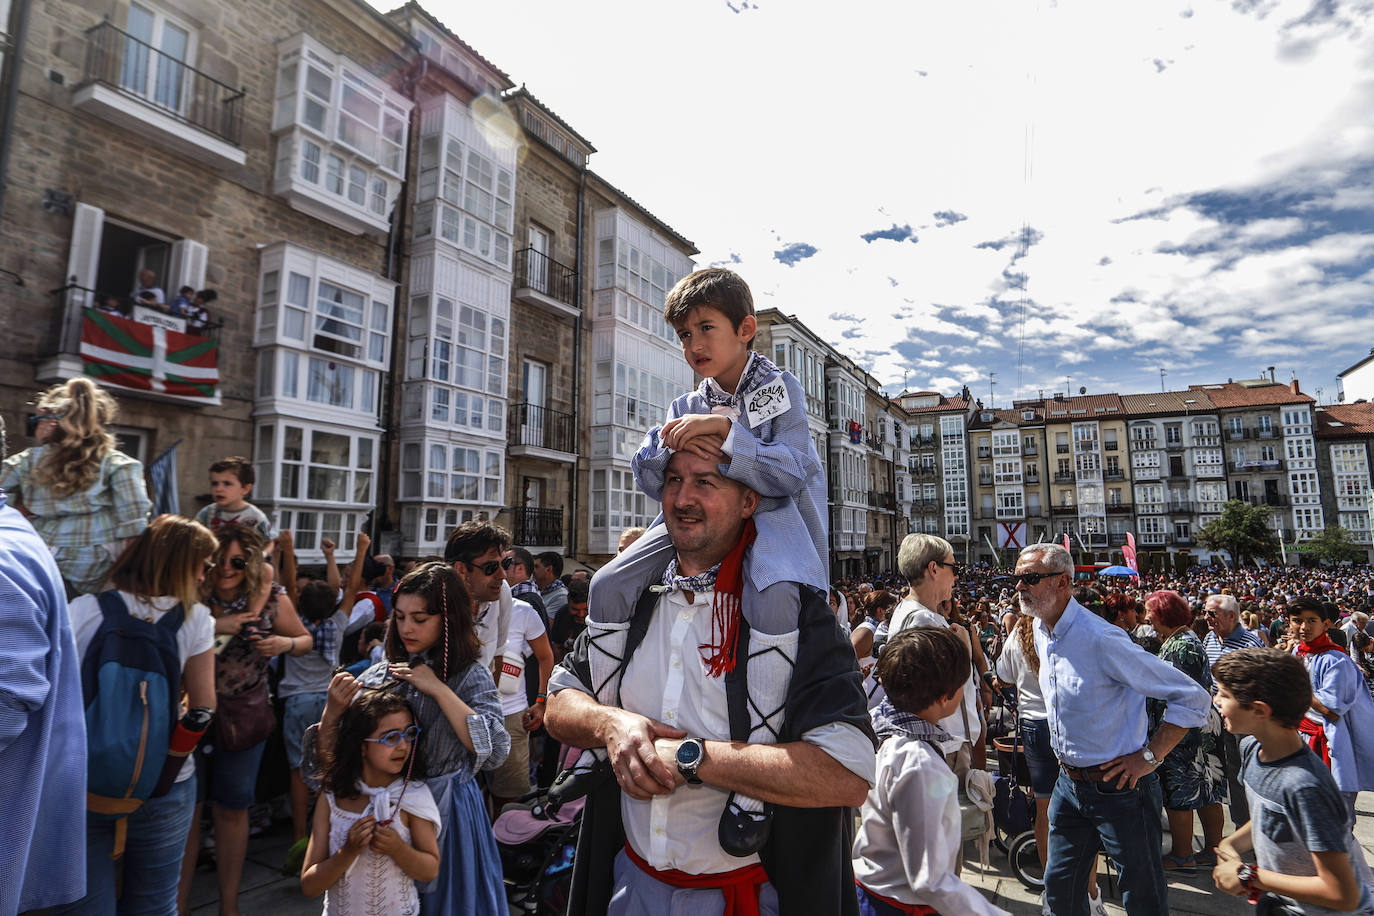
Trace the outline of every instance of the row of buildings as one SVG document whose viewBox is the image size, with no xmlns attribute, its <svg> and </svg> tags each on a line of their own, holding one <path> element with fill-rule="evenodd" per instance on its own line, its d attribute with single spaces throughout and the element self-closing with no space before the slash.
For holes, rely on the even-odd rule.
<svg viewBox="0 0 1374 916">
<path fill-rule="evenodd" d="M 183 512 L 208 499 L 205 467 L 223 455 L 250 454 L 258 470 L 253 500 L 291 532 L 304 561 L 318 560 L 324 537 L 352 550 L 352 534 L 366 525 L 385 549 L 408 557 L 440 552 L 448 530 L 469 518 L 494 518 L 533 550 L 551 549 L 595 565 L 612 555 L 619 532 L 658 514 L 634 483 L 628 460 L 674 396 L 694 383 L 661 311 L 667 290 L 694 267 L 695 245 L 590 167 L 593 143 L 415 2 L 383 14 L 360 0 L 84 0 L 0 1 L 0 310 L 8 341 L 0 353 L 0 406 L 16 448 L 36 390 L 84 372 L 120 394 L 122 448 L 147 462 L 175 447 Z M 1090 548 L 1114 548 L 1133 530 L 1143 546 L 1196 552 L 1194 533 L 1231 496 L 1273 505 L 1290 540 L 1339 521 L 1368 546 L 1369 419 L 1361 406 L 1319 408 L 1294 386 L 1242 381 L 1155 395 L 1053 397 L 992 411 L 963 393 L 885 395 L 877 381 L 794 318 L 766 309 L 756 346 L 802 380 L 813 437 L 830 481 L 832 566 L 836 576 L 892 569 L 899 540 L 913 529 L 946 535 L 971 558 L 1068 531 Z M 147 309 L 116 316 L 90 310 L 107 293 L 127 299 L 147 269 L 171 298 L 181 286 L 218 290 L 208 337 Z"/>
</svg>

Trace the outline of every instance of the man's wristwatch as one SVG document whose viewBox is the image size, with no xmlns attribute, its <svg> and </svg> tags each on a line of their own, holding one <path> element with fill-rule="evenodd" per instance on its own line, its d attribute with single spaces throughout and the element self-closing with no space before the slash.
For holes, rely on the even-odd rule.
<svg viewBox="0 0 1374 916">
<path fill-rule="evenodd" d="M 696 785 L 702 784 L 702 780 L 697 776 L 697 771 L 704 758 L 704 741 L 699 738 L 690 738 L 683 741 L 679 746 L 675 755 L 675 759 L 678 770 L 689 784 Z"/>
<path fill-rule="evenodd" d="M 1141 752 L 1144 760 L 1148 764 L 1153 768 L 1157 768 L 1160 763 L 1159 759 L 1155 756 L 1147 744 L 1143 747 Z"/>
</svg>

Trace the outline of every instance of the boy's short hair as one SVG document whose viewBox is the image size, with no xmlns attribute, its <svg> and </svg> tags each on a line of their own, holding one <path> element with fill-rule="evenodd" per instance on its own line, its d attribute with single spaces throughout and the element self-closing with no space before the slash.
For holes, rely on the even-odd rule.
<svg viewBox="0 0 1374 916">
<path fill-rule="evenodd" d="M 679 280 L 667 295 L 664 310 L 665 319 L 675 328 L 681 327 L 688 319 L 692 311 L 701 307 L 716 308 L 730 321 L 733 329 L 737 331 L 745 318 L 754 314 L 752 295 L 746 282 L 738 274 L 723 268 L 708 268 L 693 272 Z"/>
<path fill-rule="evenodd" d="M 568 592 L 567 596 L 569 603 L 576 603 L 580 604 L 588 601 L 590 580 L 583 578 L 574 578 L 567 585 Z"/>
<path fill-rule="evenodd" d="M 189 296 L 195 292 L 193 287 L 189 286 L 182 286 L 178 291 L 180 295 Z"/>
<path fill-rule="evenodd" d="M 241 456 L 230 456 L 214 462 L 209 469 L 209 473 L 233 473 L 241 485 L 248 486 L 255 484 L 255 473 L 253 465 L 248 458 Z"/>
<path fill-rule="evenodd" d="M 207 289 L 198 292 L 195 297 L 201 300 L 203 303 L 208 304 L 217 300 L 218 296 L 217 291 L 213 289 Z"/>
<path fill-rule="evenodd" d="M 1314 612 L 1319 619 L 1326 620 L 1326 612 L 1321 601 L 1313 597 L 1307 596 L 1300 596 L 1292 600 L 1287 607 L 1285 612 L 1287 617 L 1297 617 L 1306 611 Z"/>
<path fill-rule="evenodd" d="M 317 623 L 330 617 L 337 608 L 337 592 L 324 581 L 312 580 L 300 589 L 298 595 L 298 608 L 301 617 L 312 623 Z"/>
<path fill-rule="evenodd" d="M 916 714 L 961 689 L 970 676 L 971 664 L 968 652 L 953 631 L 944 627 L 919 626 L 904 630 L 889 638 L 877 663 L 878 677 L 894 707 L 905 712 Z"/>
<path fill-rule="evenodd" d="M 1286 728 L 1297 728 L 1311 704 L 1312 688 L 1307 670 L 1297 657 L 1281 650 L 1269 648 L 1248 648 L 1226 653 L 1213 665 L 1212 672 L 1217 682 L 1228 690 L 1243 707 L 1249 708 L 1257 701 L 1263 702 L 1271 708 L 1274 719 Z"/>
</svg>

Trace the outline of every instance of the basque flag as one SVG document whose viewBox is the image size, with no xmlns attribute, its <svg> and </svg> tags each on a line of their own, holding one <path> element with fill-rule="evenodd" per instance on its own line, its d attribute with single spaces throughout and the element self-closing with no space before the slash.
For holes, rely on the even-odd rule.
<svg viewBox="0 0 1374 916">
<path fill-rule="evenodd" d="M 216 339 L 177 332 L 91 309 L 84 309 L 80 352 L 85 361 L 84 372 L 104 384 L 132 389 L 156 392 L 190 399 L 210 401 L 216 399 L 218 380 L 217 355 L 218 343 Z"/>
</svg>

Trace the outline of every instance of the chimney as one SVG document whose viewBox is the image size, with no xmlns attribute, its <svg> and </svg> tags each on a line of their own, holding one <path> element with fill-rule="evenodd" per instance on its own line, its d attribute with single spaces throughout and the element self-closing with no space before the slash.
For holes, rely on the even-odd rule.
<svg viewBox="0 0 1374 916">
<path fill-rule="evenodd" d="M 1294 378 L 1290 381 L 1289 385 L 1291 392 L 1295 395 L 1301 394 L 1298 378 Z"/>
</svg>

